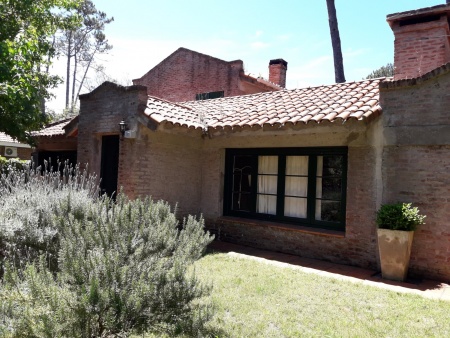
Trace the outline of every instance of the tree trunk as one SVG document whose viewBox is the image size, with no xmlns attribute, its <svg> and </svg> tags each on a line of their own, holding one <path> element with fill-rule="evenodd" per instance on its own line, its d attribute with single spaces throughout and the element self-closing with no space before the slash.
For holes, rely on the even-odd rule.
<svg viewBox="0 0 450 338">
<path fill-rule="evenodd" d="M 67 110 L 69 107 L 69 103 L 70 83 L 70 70 L 71 54 L 71 50 L 72 34 L 70 31 L 68 34 L 68 39 L 67 56 L 67 60 L 66 79 L 66 99 L 65 106 Z"/>
<path fill-rule="evenodd" d="M 75 112 L 74 111 L 75 103 L 75 99 L 76 81 L 76 76 L 78 63 L 77 54 L 76 52 L 74 55 L 74 68 L 72 76 L 72 86 L 71 105 L 71 113 Z"/>
<path fill-rule="evenodd" d="M 343 60 L 341 48 L 341 44 L 336 13 L 335 3 L 334 0 L 326 0 L 328 12 L 331 39 L 333 51 L 334 64 L 335 72 L 335 79 L 336 83 L 340 83 L 345 82 L 345 77 L 344 73 Z"/>
<path fill-rule="evenodd" d="M 96 51 L 97 53 L 97 47 L 93 52 L 91 56 L 87 65 L 86 66 L 85 71 L 81 80 L 79 86 L 76 98 L 78 99 L 79 95 L 83 85 L 86 78 L 87 73 L 90 68 L 92 62 L 94 58 Z"/>
</svg>

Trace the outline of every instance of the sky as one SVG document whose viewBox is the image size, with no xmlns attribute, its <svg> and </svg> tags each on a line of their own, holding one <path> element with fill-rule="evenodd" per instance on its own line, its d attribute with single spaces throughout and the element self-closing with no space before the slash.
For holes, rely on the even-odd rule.
<svg viewBox="0 0 450 338">
<path fill-rule="evenodd" d="M 230 0 L 226 1 L 208 0 L 94 0 L 96 8 L 115 18 L 105 29 L 106 37 L 113 48 L 108 55 L 101 55 L 100 60 L 109 76 L 122 84 L 131 83 L 131 79 L 139 78 L 181 46 L 228 61 L 239 59 L 243 61 L 246 74 L 268 78 L 268 66 L 271 59 L 284 58 L 288 63 L 286 88 L 290 89 L 334 83 L 334 69 L 326 0 Z M 393 61 L 394 36 L 386 20 L 386 15 L 411 10 L 443 4 L 445 0 L 335 0 L 344 64 L 344 70 L 347 82 L 361 80 L 374 70 Z M 53 91 L 56 97 L 48 103 L 48 107 L 58 113 L 64 109 L 64 84 Z M 65 63 L 62 59 L 55 62 L 51 72 L 64 78 Z"/>
</svg>

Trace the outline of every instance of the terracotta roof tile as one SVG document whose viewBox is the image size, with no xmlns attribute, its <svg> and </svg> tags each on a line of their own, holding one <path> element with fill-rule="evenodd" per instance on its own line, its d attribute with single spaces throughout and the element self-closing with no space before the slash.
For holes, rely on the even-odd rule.
<svg viewBox="0 0 450 338">
<path fill-rule="evenodd" d="M 295 124 L 300 122 L 307 123 L 312 120 L 318 123 L 324 120 L 331 122 L 339 120 L 343 122 L 351 118 L 361 120 L 381 111 L 379 104 L 379 85 L 385 78 L 380 78 L 355 82 L 272 92 L 199 101 L 194 101 L 174 103 L 153 97 L 149 97 L 145 114 L 160 124 L 164 122 L 206 130 L 207 128 L 228 129 L 236 126 L 245 127 L 283 124 L 290 123 Z"/>
<path fill-rule="evenodd" d="M 52 123 L 48 125 L 44 128 L 38 131 L 33 132 L 32 135 L 35 136 L 52 136 L 65 135 L 65 132 L 64 127 L 71 122 L 72 118 L 68 118 Z"/>
<path fill-rule="evenodd" d="M 20 143 L 8 135 L 2 132 L 0 132 L 0 142 L 16 143 Z"/>
<path fill-rule="evenodd" d="M 17 147 L 24 148 L 30 148 L 30 146 L 28 144 L 22 143 L 18 141 L 10 136 L 2 132 L 0 132 L 0 145 Z"/>
</svg>

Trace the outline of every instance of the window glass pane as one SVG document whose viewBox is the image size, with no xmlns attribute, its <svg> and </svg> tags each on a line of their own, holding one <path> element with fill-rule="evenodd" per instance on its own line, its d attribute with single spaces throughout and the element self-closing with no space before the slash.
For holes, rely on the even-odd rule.
<svg viewBox="0 0 450 338">
<path fill-rule="evenodd" d="M 293 196 L 306 197 L 307 195 L 308 178 L 306 177 L 286 177 L 285 184 L 285 195 L 288 196 Z"/>
<path fill-rule="evenodd" d="M 273 174 L 277 175 L 278 173 L 278 156 L 259 156 L 258 159 L 258 174 Z"/>
<path fill-rule="evenodd" d="M 341 212 L 341 203 L 337 201 L 317 200 L 316 201 L 316 212 L 315 219 L 318 220 L 334 222 L 338 222 L 342 221 Z"/>
<path fill-rule="evenodd" d="M 321 198 L 323 199 L 336 200 L 341 200 L 342 196 L 342 180 L 339 178 L 322 178 L 320 180 L 322 184 L 322 192 L 321 190 L 322 195 Z"/>
<path fill-rule="evenodd" d="M 252 161 L 252 157 L 248 156 L 236 155 L 234 158 L 233 174 L 232 201 L 232 209 L 242 211 L 252 211 L 251 186 Z"/>
<path fill-rule="evenodd" d="M 257 212 L 260 213 L 275 215 L 276 213 L 276 196 L 268 195 L 264 195 L 258 194 L 257 201 Z"/>
<path fill-rule="evenodd" d="M 284 214 L 285 216 L 302 218 L 306 218 L 307 206 L 307 199 L 305 198 L 287 197 L 285 197 L 285 207 Z"/>
<path fill-rule="evenodd" d="M 343 194 L 342 180 L 344 165 L 343 161 L 344 157 L 341 155 L 326 155 L 317 157 L 317 167 L 316 190 L 315 220 L 335 222 L 339 222 L 343 221 L 341 213 L 341 202 Z"/>
<path fill-rule="evenodd" d="M 264 176 L 259 175 L 258 178 L 258 193 L 275 194 L 277 194 L 277 176 L 271 175 L 262 175 Z"/>
<path fill-rule="evenodd" d="M 317 176 L 330 177 L 342 177 L 343 171 L 343 156 L 339 155 L 327 155 L 325 156 L 318 156 L 317 167 Z"/>
<path fill-rule="evenodd" d="M 248 193 L 236 192 L 232 194 L 232 208 L 233 210 L 244 211 L 248 211 L 248 212 L 252 211 L 251 195 Z"/>
<path fill-rule="evenodd" d="M 296 175 L 307 176 L 308 174 L 308 157 L 306 156 L 287 156 L 286 159 L 286 175 Z"/>
</svg>

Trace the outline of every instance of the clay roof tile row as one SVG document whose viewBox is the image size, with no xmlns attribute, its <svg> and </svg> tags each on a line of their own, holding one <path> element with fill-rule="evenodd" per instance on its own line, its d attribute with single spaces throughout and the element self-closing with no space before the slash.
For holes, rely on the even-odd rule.
<svg viewBox="0 0 450 338">
<path fill-rule="evenodd" d="M 356 82 L 289 90 L 278 91 L 200 101 L 193 101 L 178 103 L 169 102 L 153 97 L 149 97 L 145 114 L 159 123 L 164 122 L 195 128 L 208 129 L 206 128 L 227 129 L 237 126 L 244 127 L 284 124 L 314 121 L 318 123 L 325 120 L 331 122 L 338 120 L 346 121 L 351 118 L 362 120 L 382 110 L 379 104 L 379 85 L 384 79 L 380 78 Z"/>
<path fill-rule="evenodd" d="M 48 125 L 44 128 L 38 131 L 33 132 L 32 135 L 35 136 L 51 136 L 49 137 L 56 136 L 65 135 L 66 131 L 65 131 L 64 127 L 71 122 L 72 118 L 67 118 L 62 120 L 52 123 Z"/>
</svg>

